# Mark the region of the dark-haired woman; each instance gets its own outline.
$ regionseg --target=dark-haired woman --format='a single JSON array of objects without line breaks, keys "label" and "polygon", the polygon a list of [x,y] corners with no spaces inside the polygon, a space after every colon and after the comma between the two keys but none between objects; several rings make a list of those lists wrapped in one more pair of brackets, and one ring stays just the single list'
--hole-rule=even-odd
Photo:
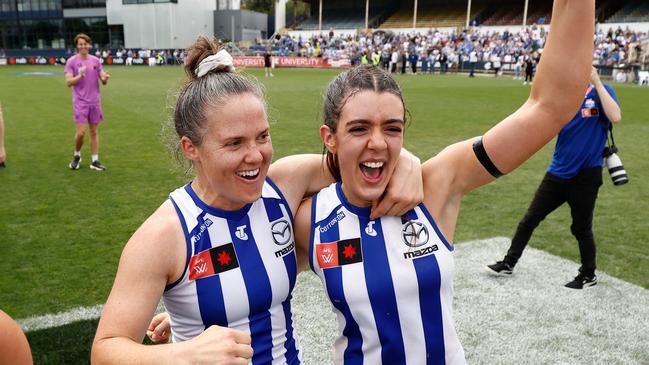
[{"label": "dark-haired woman", "polygon": [[369,210],[372,201],[383,194],[392,173],[403,142],[405,122],[405,107],[400,89],[388,73],[374,67],[362,66],[341,74],[331,82],[324,98],[324,124],[319,131],[329,154],[328,164],[331,171],[340,181],[321,191],[301,206],[296,216],[296,242],[309,255],[299,258],[300,267],[307,261],[314,272],[321,278],[338,319],[340,331],[334,346],[334,363],[339,364],[466,364],[465,356],[454,327],[452,311],[453,287],[453,239],[462,197],[469,192],[514,169],[553,138],[572,117],[581,102],[590,71],[594,10],[594,0],[555,0],[550,34],[530,97],[521,108],[485,133],[483,137],[453,144],[423,164],[424,202],[402,217],[371,217]]},{"label": "dark-haired woman", "polygon": [[[193,180],[175,191],[137,230],[124,248],[115,281],[100,320],[92,350],[92,363],[129,363],[254,364],[300,364],[300,354],[293,331],[290,302],[297,271],[292,225],[293,215],[303,197],[324,187],[334,180],[321,167],[321,155],[290,156],[271,165],[272,147],[263,94],[256,83],[234,71],[232,56],[206,38],[201,37],[190,49],[185,67],[190,78],[179,94],[173,117],[174,127],[178,137],[178,154],[189,159],[195,171]],[[402,173],[406,183],[413,182],[415,193],[404,197],[402,182],[395,181],[395,195],[382,201],[376,210],[399,215],[415,202],[419,169],[405,153]],[[141,342],[161,296],[169,313],[173,327],[172,343],[159,346],[143,346]]]}]

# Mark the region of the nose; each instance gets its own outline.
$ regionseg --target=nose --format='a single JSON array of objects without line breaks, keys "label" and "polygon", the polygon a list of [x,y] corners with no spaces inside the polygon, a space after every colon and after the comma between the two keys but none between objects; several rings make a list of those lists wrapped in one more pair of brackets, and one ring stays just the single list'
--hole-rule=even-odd
[{"label": "nose", "polygon": [[387,147],[387,143],[385,139],[385,137],[381,129],[376,128],[374,129],[373,129],[370,135],[368,143],[368,148],[377,150],[380,149],[384,149]]},{"label": "nose", "polygon": [[263,155],[260,148],[256,143],[253,143],[248,146],[244,160],[245,163],[255,165],[253,164],[258,164],[262,162],[263,160]]}]

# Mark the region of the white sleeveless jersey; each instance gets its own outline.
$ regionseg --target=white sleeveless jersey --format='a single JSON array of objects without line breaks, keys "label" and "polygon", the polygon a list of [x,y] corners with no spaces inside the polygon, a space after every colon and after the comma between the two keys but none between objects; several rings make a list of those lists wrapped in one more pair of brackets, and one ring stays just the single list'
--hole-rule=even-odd
[{"label": "white sleeveless jersey", "polygon": [[166,286],[163,296],[165,306],[170,315],[172,327],[172,342],[189,340],[198,335],[212,324],[244,331],[251,334],[254,354],[250,364],[299,364],[301,356],[293,331],[292,315],[290,305],[291,293],[296,281],[297,269],[292,226],[293,218],[288,204],[281,193],[270,179],[266,179],[260,199],[237,211],[225,211],[209,206],[199,199],[189,184],[172,192],[170,198],[179,216],[186,240],[187,258],[185,273],[177,282]]},{"label": "white sleeveless jersey", "polygon": [[344,196],[339,182],[325,189],[313,197],[310,251],[309,255],[311,268],[321,278],[338,319],[340,334],[335,342],[334,360],[336,364],[354,365],[439,364],[466,364],[463,350],[455,331],[452,310],[454,264],[452,254],[453,246],[445,240],[423,203],[407,213],[408,219],[397,217],[384,217],[374,220],[369,219],[370,209],[352,206]]}]

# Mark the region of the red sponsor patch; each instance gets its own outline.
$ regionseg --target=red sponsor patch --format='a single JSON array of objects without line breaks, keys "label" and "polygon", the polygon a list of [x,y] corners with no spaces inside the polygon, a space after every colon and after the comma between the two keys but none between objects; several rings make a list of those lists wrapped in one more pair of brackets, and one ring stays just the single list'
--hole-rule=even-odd
[{"label": "red sponsor patch", "polygon": [[321,268],[327,268],[339,266],[338,261],[338,245],[337,241],[332,243],[328,243],[320,244],[316,245],[316,251],[317,255],[318,263]]},{"label": "red sponsor patch", "polygon": [[215,275],[214,266],[211,257],[210,250],[206,250],[191,257],[189,265],[189,280],[197,280],[197,279],[210,276]]},{"label": "red sponsor patch", "polygon": [[360,238],[353,238],[330,243],[324,243],[316,245],[316,252],[319,266],[322,268],[328,268],[335,267],[362,262],[362,247]]},{"label": "red sponsor patch", "polygon": [[211,248],[203,251],[191,257],[189,265],[189,280],[195,280],[219,274],[239,267],[239,264],[235,249],[232,243],[228,243],[223,245]]}]

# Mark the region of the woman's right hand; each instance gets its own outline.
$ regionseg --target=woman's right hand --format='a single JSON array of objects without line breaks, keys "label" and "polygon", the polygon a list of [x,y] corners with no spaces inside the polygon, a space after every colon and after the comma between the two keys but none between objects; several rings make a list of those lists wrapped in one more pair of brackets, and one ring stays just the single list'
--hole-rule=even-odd
[{"label": "woman's right hand", "polygon": [[158,314],[154,316],[149,325],[146,333],[152,342],[157,343],[168,343],[171,331],[171,327],[169,314],[167,312],[163,312]]},{"label": "woman's right hand", "polygon": [[247,365],[250,361],[253,355],[253,349],[251,345],[251,336],[245,332],[229,328],[212,325],[198,336],[192,339],[178,344],[184,348],[181,351],[180,356],[176,358],[183,362],[183,358],[187,363],[196,364],[222,364]]}]

